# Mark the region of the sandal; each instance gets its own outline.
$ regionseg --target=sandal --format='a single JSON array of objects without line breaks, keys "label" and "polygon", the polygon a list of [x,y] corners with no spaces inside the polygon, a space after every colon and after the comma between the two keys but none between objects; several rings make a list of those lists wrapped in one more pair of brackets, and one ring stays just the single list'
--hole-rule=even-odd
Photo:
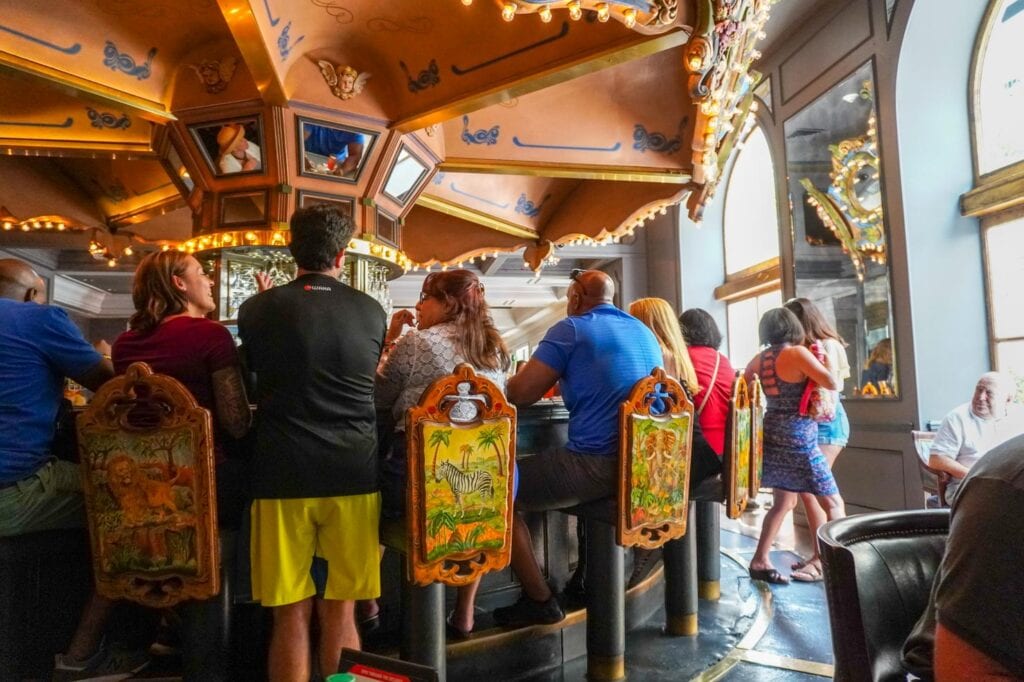
[{"label": "sandal", "polygon": [[448,633],[453,639],[460,640],[464,640],[469,639],[472,635],[473,630],[464,630],[455,625],[453,620],[455,612],[451,611],[446,618],[446,629]]},{"label": "sandal", "polygon": [[792,572],[790,577],[794,580],[800,582],[820,582],[824,579],[821,565],[816,562],[807,562],[803,567]]},{"label": "sandal", "polygon": [[749,575],[751,579],[764,581],[770,584],[774,584],[785,585],[789,583],[789,580],[783,576],[774,568],[768,569],[761,569],[749,568]]}]

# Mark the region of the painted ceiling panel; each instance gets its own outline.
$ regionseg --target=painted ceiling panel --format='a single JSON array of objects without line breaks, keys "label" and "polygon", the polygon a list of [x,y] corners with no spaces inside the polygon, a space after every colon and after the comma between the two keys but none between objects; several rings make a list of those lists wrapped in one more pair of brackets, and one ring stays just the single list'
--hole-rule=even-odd
[{"label": "painted ceiling panel", "polygon": [[52,141],[56,147],[65,142],[74,142],[84,146],[95,143],[98,149],[108,145],[149,145],[151,134],[150,122],[116,107],[113,103],[75,97],[64,91],[55,89],[44,82],[9,72],[0,72],[0,137],[8,144],[17,146],[19,140],[30,141]]},{"label": "painted ceiling panel", "polygon": [[483,212],[537,232],[556,212],[564,199],[581,181],[532,176],[517,176],[442,172],[435,175],[423,194],[471,209]]},{"label": "painted ceiling panel", "polygon": [[[192,47],[230,35],[215,0],[149,0],[143,3],[126,0],[81,0],[56,4],[45,2],[21,2],[17,0],[0,0],[0,50],[38,64],[45,64],[60,71],[153,101],[163,101],[176,64]],[[184,14],[190,18],[188,22],[177,20]]]},{"label": "painted ceiling panel", "polygon": [[54,159],[0,156],[0,204],[16,218],[25,219],[43,215],[60,215],[68,219],[74,225],[91,227],[103,225],[104,217],[92,198],[79,188],[67,181],[56,166]]},{"label": "painted ceiling panel", "polygon": [[[449,105],[454,101],[496,89],[522,86],[525,81],[544,72],[652,40],[615,22],[602,23],[574,22],[563,17],[546,25],[531,16],[512,22],[502,21],[499,9],[491,2],[479,2],[469,7],[446,1],[407,3],[370,0],[311,0],[306,3],[289,3],[282,0],[248,0],[248,5],[269,50],[276,75],[284,83],[289,72],[310,54],[333,56],[337,63],[348,64],[358,71],[373,74],[366,86],[389,119],[399,120]],[[229,0],[223,4],[244,6],[243,0]],[[686,23],[681,15],[676,26]]]},{"label": "painted ceiling panel", "polygon": [[687,142],[692,135],[691,104],[687,91],[681,49],[672,49],[641,59],[577,78],[444,123],[446,146],[449,157],[483,160],[595,165],[642,166],[646,168],[684,169],[691,165]]}]

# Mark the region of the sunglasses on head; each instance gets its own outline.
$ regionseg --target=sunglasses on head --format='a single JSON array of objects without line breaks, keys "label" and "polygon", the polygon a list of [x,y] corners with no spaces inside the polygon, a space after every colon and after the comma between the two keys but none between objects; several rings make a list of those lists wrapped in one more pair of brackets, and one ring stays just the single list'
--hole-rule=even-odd
[{"label": "sunglasses on head", "polygon": [[569,275],[570,281],[576,281],[586,270],[579,268],[575,268],[570,271]]}]

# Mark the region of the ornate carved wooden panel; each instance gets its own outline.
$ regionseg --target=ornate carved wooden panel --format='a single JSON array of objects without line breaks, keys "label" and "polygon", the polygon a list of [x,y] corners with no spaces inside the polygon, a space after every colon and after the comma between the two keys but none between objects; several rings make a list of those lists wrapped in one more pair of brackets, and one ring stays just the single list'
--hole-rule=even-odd
[{"label": "ornate carved wooden panel", "polygon": [[437,380],[424,392],[418,404],[407,411],[408,458],[407,525],[409,580],[419,585],[441,582],[453,586],[466,585],[487,572],[504,569],[510,560],[513,513],[513,472],[515,457],[516,411],[493,382],[476,374],[469,364],[460,364],[452,374]]},{"label": "ornate carved wooden panel", "polygon": [[620,472],[619,476],[617,538],[620,545],[653,549],[685,534],[687,525],[694,411],[692,403],[678,381],[666,374],[662,368],[656,368],[651,375],[637,382],[620,409]]},{"label": "ornate carved wooden panel", "polygon": [[726,511],[729,518],[737,518],[745,510],[750,492],[752,414],[747,384],[742,374],[737,373],[733,388],[727,422],[725,449],[723,456],[723,473],[726,496]]},{"label": "ornate carved wooden panel", "polygon": [[206,599],[220,592],[219,556],[211,418],[182,384],[170,377],[153,374],[148,364],[132,363],[125,375],[111,380],[100,389],[77,423],[85,499],[98,594],[114,599],[127,599],[150,607],[167,607],[188,599]]},{"label": "ornate carved wooden panel", "polygon": [[760,488],[763,472],[763,456],[764,434],[763,424],[764,414],[764,404],[762,387],[758,376],[755,373],[749,385],[751,412],[751,450],[750,463],[749,494],[751,498],[756,497]]}]

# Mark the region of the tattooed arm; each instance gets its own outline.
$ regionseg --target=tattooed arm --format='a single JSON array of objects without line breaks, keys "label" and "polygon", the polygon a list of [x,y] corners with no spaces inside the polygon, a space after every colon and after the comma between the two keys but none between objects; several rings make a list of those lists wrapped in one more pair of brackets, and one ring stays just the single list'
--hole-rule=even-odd
[{"label": "tattooed arm", "polygon": [[240,368],[236,365],[217,370],[212,375],[217,421],[227,434],[236,439],[245,435],[251,425],[252,417],[244,386]]}]

